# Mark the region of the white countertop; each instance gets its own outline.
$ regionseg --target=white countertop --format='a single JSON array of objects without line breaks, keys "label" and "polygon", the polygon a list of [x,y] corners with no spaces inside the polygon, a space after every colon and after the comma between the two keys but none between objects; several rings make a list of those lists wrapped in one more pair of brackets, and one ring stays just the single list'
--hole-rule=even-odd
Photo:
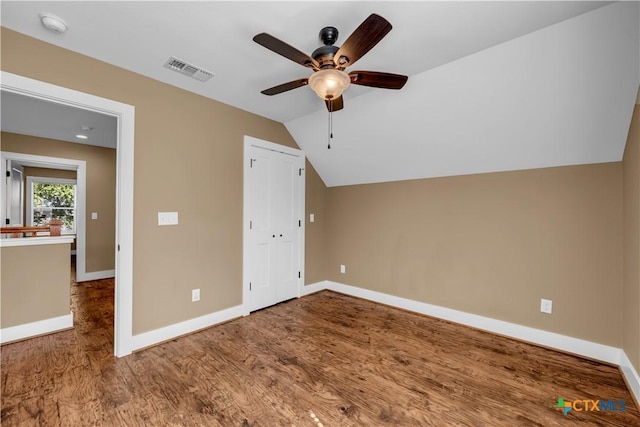
[{"label": "white countertop", "polygon": [[76,236],[72,235],[64,235],[62,236],[51,236],[31,237],[9,238],[4,238],[0,239],[0,248],[8,247],[27,246],[37,245],[58,244],[69,244],[73,242]]}]

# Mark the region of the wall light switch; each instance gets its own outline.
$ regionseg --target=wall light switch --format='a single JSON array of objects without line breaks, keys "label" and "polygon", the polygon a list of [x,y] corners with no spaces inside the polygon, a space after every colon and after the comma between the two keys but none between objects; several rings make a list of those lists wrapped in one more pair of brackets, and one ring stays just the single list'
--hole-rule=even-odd
[{"label": "wall light switch", "polygon": [[313,213],[311,215],[310,213],[309,220],[312,224],[315,220],[315,217]]},{"label": "wall light switch", "polygon": [[91,215],[91,219],[94,220],[98,219],[98,213],[96,212],[92,212]]},{"label": "wall light switch", "polygon": [[177,225],[178,223],[178,212],[158,212],[158,225]]}]

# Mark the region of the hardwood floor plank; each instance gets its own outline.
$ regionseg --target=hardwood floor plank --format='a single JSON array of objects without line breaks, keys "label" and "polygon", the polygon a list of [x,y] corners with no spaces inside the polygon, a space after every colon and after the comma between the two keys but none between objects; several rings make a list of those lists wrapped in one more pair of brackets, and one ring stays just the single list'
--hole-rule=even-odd
[{"label": "hardwood floor plank", "polygon": [[[2,426],[296,426],[333,426],[640,426],[640,415],[617,368],[432,318],[326,291],[271,307],[242,318],[120,358],[113,357],[113,280],[104,280],[71,285],[75,327],[71,330],[1,346]],[[625,400],[625,411],[572,411],[565,416],[553,407],[560,396],[568,401],[606,399]]]}]

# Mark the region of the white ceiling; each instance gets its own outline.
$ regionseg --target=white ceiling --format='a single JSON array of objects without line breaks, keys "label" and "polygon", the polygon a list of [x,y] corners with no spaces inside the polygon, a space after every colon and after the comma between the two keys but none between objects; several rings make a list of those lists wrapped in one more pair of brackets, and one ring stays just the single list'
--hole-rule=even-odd
[{"label": "white ceiling", "polygon": [[[117,139],[117,121],[115,117],[91,111],[6,91],[0,91],[0,127],[1,131],[46,138],[116,149]],[[79,139],[76,135],[85,135],[87,139]]]},{"label": "white ceiling", "polygon": [[[364,1],[238,2],[23,2],[1,1],[3,26],[284,123],[328,186],[620,160],[639,83],[640,27],[638,2],[458,2],[368,2]],[[339,45],[371,13],[378,13],[390,21],[394,29],[352,68],[410,75],[408,83],[400,92],[352,86],[344,93],[345,109],[333,114],[334,136],[331,150],[327,150],[327,114],[322,101],[306,87],[271,97],[258,93],[263,89],[308,75],[308,70],[252,42],[253,35],[266,31],[308,54],[321,44],[317,37],[320,28],[330,25],[339,28]],[[216,73],[210,81],[201,83],[161,67],[171,55]],[[47,11],[63,17],[71,27],[62,36],[45,30],[39,23],[38,13]]]}]

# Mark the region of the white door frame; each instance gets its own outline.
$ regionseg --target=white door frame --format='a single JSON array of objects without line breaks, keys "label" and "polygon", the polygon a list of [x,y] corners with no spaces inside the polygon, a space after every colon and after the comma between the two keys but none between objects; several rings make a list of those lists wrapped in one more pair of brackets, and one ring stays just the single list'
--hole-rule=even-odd
[{"label": "white door frame", "polygon": [[300,187],[300,216],[301,223],[300,230],[299,263],[301,274],[299,281],[297,298],[301,296],[304,285],[305,277],[305,220],[306,216],[305,209],[305,177],[304,173],[305,163],[305,156],[303,151],[271,142],[244,135],[244,142],[243,169],[243,264],[242,299],[243,315],[249,315],[250,311],[249,298],[249,283],[250,275],[249,262],[250,264],[249,253],[250,241],[249,234],[250,230],[249,205],[250,192],[249,179],[251,152],[250,154],[251,146],[283,153],[297,157],[299,160],[299,167],[302,171],[303,181]]},{"label": "white door frame", "polygon": [[114,352],[117,358],[131,354],[133,348],[132,331],[133,310],[132,306],[133,288],[133,222],[134,136],[135,108],[130,105],[6,72],[2,71],[0,75],[0,89],[11,93],[38,98],[43,100],[112,116],[117,119],[116,200],[115,304],[114,323]]}]

